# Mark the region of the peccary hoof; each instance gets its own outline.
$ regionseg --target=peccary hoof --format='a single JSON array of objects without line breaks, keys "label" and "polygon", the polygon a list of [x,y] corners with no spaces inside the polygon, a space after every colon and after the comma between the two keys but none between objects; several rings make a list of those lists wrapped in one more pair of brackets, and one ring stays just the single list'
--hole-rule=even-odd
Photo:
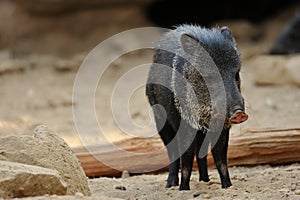
[{"label": "peccary hoof", "polygon": [[222,188],[225,189],[230,187],[231,185],[232,187],[232,183],[229,181],[230,182],[226,182],[222,183]]},{"label": "peccary hoof", "polygon": [[207,177],[201,177],[200,176],[199,181],[208,182],[209,182],[210,179]]},{"label": "peccary hoof", "polygon": [[183,190],[190,190],[190,186],[188,185],[180,185],[179,189],[180,191]]},{"label": "peccary hoof", "polygon": [[179,184],[179,180],[178,176],[171,176],[170,178],[169,176],[167,183],[166,188],[169,188],[174,186],[178,186]]}]

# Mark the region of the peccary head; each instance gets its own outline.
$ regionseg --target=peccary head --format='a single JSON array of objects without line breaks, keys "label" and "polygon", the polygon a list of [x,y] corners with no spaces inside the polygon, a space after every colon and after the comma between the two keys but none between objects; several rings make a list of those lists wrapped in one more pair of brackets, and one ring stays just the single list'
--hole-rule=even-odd
[{"label": "peccary head", "polygon": [[[240,56],[236,44],[231,32],[227,27],[210,29],[198,29],[193,26],[187,26],[178,28],[181,34],[180,39],[181,46],[184,52],[193,56],[194,61],[189,60],[185,62],[181,71],[183,75],[191,85],[196,95],[196,102],[188,98],[191,96],[188,89],[184,92],[186,97],[185,104],[178,109],[181,110],[181,115],[195,128],[199,128],[199,127],[207,129],[212,115],[212,102],[209,90],[209,86],[213,86],[221,77],[224,87],[222,88],[212,87],[216,91],[221,90],[225,88],[225,96],[223,95],[217,96],[217,102],[226,102],[225,126],[230,127],[231,124],[237,124],[247,120],[248,117],[244,110],[244,101],[240,89],[240,67],[241,69]],[[215,64],[217,71],[212,70],[211,58]],[[190,116],[184,116],[185,115],[189,115],[182,110],[187,110],[190,112]],[[175,97],[178,92],[178,87],[175,86]],[[196,114],[196,120],[190,118],[193,118],[193,114]],[[195,120],[199,122],[199,125],[195,124]],[[199,106],[194,106],[198,103]]]}]

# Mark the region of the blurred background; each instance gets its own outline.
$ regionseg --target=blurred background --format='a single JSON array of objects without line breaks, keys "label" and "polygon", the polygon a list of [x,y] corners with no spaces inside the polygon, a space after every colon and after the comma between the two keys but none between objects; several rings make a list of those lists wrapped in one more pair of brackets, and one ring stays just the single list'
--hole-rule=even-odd
[{"label": "blurred background", "polygon": [[[37,125],[43,124],[54,130],[66,140],[73,147],[80,146],[81,142],[74,127],[72,111],[72,94],[75,77],[80,65],[87,54],[97,45],[104,40],[120,32],[134,28],[153,26],[170,28],[183,23],[197,24],[208,27],[227,26],[232,30],[241,52],[243,69],[242,74],[242,91],[245,97],[250,118],[247,122],[234,128],[231,134],[242,134],[249,128],[276,127],[299,127],[300,113],[300,57],[297,53],[300,48],[300,35],[299,20],[294,23],[300,4],[295,0],[278,1],[264,0],[255,0],[244,2],[236,0],[221,1],[215,0],[202,2],[189,0],[184,1],[174,0],[55,0],[0,0],[0,110],[0,135],[30,134]],[[110,96],[114,85],[122,75],[135,66],[146,63],[151,63],[152,57],[152,51],[148,49],[123,55],[106,71],[96,95],[96,105],[97,115],[103,119],[102,124],[107,135],[113,142],[130,136],[118,129],[112,117],[110,105]],[[150,119],[148,111],[148,103],[144,93],[144,88],[139,88],[130,101],[130,113],[133,120],[138,124],[146,124]],[[123,47],[117,44],[111,47],[116,50]],[[139,43],[138,39],[127,41]],[[293,30],[288,34],[287,29]],[[282,34],[288,38],[283,38]]]}]

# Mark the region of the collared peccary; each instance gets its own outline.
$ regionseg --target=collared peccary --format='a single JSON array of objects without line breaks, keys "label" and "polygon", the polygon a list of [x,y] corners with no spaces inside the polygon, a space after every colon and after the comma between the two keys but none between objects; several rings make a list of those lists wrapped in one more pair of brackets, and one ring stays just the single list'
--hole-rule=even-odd
[{"label": "collared peccary", "polygon": [[271,54],[292,54],[299,53],[300,51],[300,11],[298,11],[297,15],[291,20],[281,33],[272,47],[270,51]]},{"label": "collared peccary", "polygon": [[[158,131],[167,149],[170,162],[169,170],[169,174],[166,187],[177,186],[179,182],[178,174],[181,160],[181,177],[180,190],[190,190],[189,184],[194,157],[196,153],[199,175],[199,180],[209,181],[207,169],[207,160],[206,153],[204,157],[199,157],[199,151],[205,140],[206,135],[213,139],[217,135],[215,144],[211,144],[213,157],[220,176],[222,187],[225,188],[232,186],[229,176],[227,162],[227,153],[229,134],[229,130],[232,124],[237,124],[247,120],[248,116],[245,112],[244,101],[240,91],[240,58],[235,41],[228,27],[208,29],[192,25],[181,25],[163,35],[154,50],[154,61],[150,69],[146,87],[146,94],[152,107]],[[220,121],[221,125],[220,134],[208,132],[214,129],[214,124],[210,124],[215,115],[212,114],[213,106],[213,102],[217,102],[215,106],[218,111],[219,105],[226,101],[223,122]],[[221,80],[224,88],[213,87],[209,87]],[[216,93],[216,101],[211,98],[213,92]],[[195,54],[193,58],[185,55]],[[207,57],[211,58],[213,62],[209,61]],[[216,77],[216,72],[221,76]],[[225,92],[222,96],[222,88]],[[212,70],[215,65],[216,71]],[[203,149],[207,150],[208,146]],[[194,57],[197,61],[193,61]],[[213,140],[208,140],[212,143]]]}]

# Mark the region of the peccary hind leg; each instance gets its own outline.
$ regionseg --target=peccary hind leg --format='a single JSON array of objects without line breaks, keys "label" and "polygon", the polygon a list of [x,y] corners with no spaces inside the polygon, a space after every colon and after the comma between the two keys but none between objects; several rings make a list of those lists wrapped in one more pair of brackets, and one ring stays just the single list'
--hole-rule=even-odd
[{"label": "peccary hind leg", "polygon": [[204,157],[200,158],[199,155],[200,148],[202,147],[204,139],[205,139],[205,134],[200,131],[199,130],[196,136],[195,149],[195,153],[197,160],[198,169],[199,173],[199,181],[201,181],[208,182],[209,180],[207,165],[207,156],[206,156],[208,152],[208,145],[204,144],[205,145],[205,149],[206,153]]},{"label": "peccary hind leg", "polygon": [[227,163],[227,152],[229,136],[229,129],[223,129],[223,130],[217,142],[214,146],[212,150],[212,152],[216,166],[220,176],[222,188],[227,188],[231,186],[232,184],[229,175]]},{"label": "peccary hind leg", "polygon": [[180,185],[179,190],[190,190],[190,186],[189,184],[192,170],[194,157],[195,153],[195,148],[194,150],[196,139],[196,131],[192,129],[188,126],[185,127],[187,128],[182,129],[185,131],[178,131],[177,135],[180,153],[182,155],[181,158],[181,181]]},{"label": "peccary hind leg", "polygon": [[[179,184],[178,172],[179,172],[180,159],[178,149],[178,144],[175,137],[175,139],[174,139],[175,135],[175,133],[172,128],[169,124],[167,121],[163,128],[159,131],[159,133],[167,149],[169,159],[170,163],[169,168],[169,174],[168,176],[166,188],[169,188],[173,186],[178,186]],[[176,141],[172,141],[173,139]]]}]

